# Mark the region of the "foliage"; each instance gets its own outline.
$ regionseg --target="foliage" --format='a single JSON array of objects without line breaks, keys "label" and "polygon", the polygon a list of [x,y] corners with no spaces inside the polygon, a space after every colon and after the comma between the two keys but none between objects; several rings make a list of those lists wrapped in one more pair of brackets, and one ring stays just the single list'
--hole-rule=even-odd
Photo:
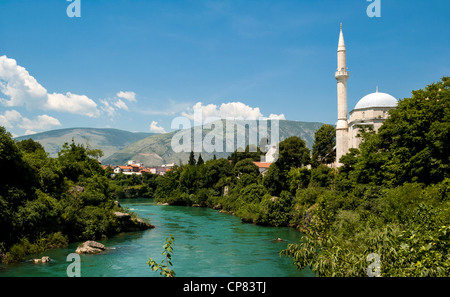
[{"label": "foliage", "polygon": [[334,162],[336,158],[335,148],[336,142],[336,136],[335,127],[325,124],[315,132],[315,138],[313,147],[312,152],[312,163],[315,167],[321,164],[330,164]]},{"label": "foliage", "polygon": [[2,261],[6,263],[10,263],[22,260],[24,260],[25,256],[29,254],[34,254],[43,252],[46,250],[53,248],[65,247],[68,243],[68,239],[61,232],[51,233],[52,234],[45,235],[45,233],[40,233],[38,237],[35,241],[31,243],[28,238],[24,237],[18,242],[13,245],[5,255]]},{"label": "foliage", "polygon": [[188,165],[195,166],[193,165],[197,165],[196,164],[195,156],[193,151],[192,150],[189,156]]},{"label": "foliage", "polygon": [[151,268],[153,272],[159,270],[161,276],[168,277],[174,277],[175,275],[175,271],[169,268],[173,265],[172,262],[173,249],[172,245],[174,244],[175,240],[173,235],[170,235],[170,237],[167,237],[163,246],[164,251],[162,252],[162,256],[164,256],[164,258],[159,265],[154,259],[150,258],[147,263]]},{"label": "foliage", "polygon": [[306,145],[305,141],[296,136],[292,136],[279,143],[279,156],[276,162],[282,172],[287,171],[292,167],[296,168],[300,168],[310,163],[310,151]]},{"label": "foliage", "polygon": [[[102,155],[99,151],[93,150],[73,142],[64,144],[57,158],[50,158],[41,145],[31,139],[15,142],[2,126],[0,128],[0,160],[1,168],[9,168],[1,171],[0,196],[0,245],[2,249],[2,261],[13,262],[23,259],[28,254],[67,244],[68,241],[91,240],[104,237],[126,230],[126,226],[117,219],[113,211],[124,211],[114,203],[115,194],[118,186],[108,178],[97,160],[91,157]],[[145,182],[152,180],[145,178]]]},{"label": "foliage", "polygon": [[232,164],[236,164],[240,161],[246,159],[251,159],[252,161],[259,162],[261,161],[261,156],[265,154],[261,151],[259,147],[258,147],[247,145],[245,149],[238,149],[233,152],[228,158],[228,160],[230,160],[234,163]]}]

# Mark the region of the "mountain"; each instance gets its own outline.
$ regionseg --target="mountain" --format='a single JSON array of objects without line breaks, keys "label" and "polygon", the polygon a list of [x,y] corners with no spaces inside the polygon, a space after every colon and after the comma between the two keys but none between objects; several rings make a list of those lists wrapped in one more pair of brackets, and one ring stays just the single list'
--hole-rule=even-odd
[{"label": "mountain", "polygon": [[[194,143],[194,128],[162,134],[156,134],[140,140],[113,154],[103,160],[102,164],[121,165],[126,164],[128,160],[135,160],[143,163],[147,166],[156,166],[171,163],[181,163],[186,164],[188,160],[190,149],[189,152],[174,152],[172,145],[172,137],[187,139],[190,139],[190,143]],[[314,133],[324,124],[315,122],[301,122],[295,121],[279,120],[279,142],[291,136],[297,136],[305,140],[307,145],[311,150],[314,140]],[[244,148],[248,143],[249,135],[256,135],[259,140],[258,128],[261,123],[257,121],[258,125],[252,126],[246,125],[245,121],[233,121],[234,129],[234,139],[229,141],[229,145],[233,140],[234,150],[238,147]],[[213,126],[213,129],[202,126],[202,140],[206,136],[217,139],[221,139],[226,130],[226,123],[222,119],[222,129]],[[217,158],[228,157],[233,151],[223,152],[206,152],[204,147],[201,155],[205,161],[213,158],[214,154]],[[242,146],[237,144],[239,137],[243,137],[245,134],[245,144]],[[271,121],[267,121],[268,133],[270,136],[271,126]],[[223,150],[226,150],[226,138],[222,142]],[[195,156],[198,157],[198,152]]]},{"label": "mountain", "polygon": [[15,138],[18,141],[30,138],[42,144],[47,152],[53,157],[55,157],[65,142],[69,143],[74,139],[75,143],[81,143],[89,146],[94,149],[101,149],[104,154],[102,160],[138,141],[154,134],[155,133],[149,133],[139,132],[135,133],[116,129],[104,128],[69,128],[65,129],[53,130],[26,136],[22,136]]}]

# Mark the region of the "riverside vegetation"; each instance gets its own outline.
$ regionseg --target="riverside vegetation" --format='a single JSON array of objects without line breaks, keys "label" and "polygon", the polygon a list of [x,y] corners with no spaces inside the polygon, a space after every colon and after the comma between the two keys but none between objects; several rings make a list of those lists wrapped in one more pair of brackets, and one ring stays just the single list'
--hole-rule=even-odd
[{"label": "riverside vegetation", "polygon": [[[111,175],[112,169],[101,170],[94,158],[88,157],[99,153],[74,144],[66,145],[56,159],[47,158],[44,151],[38,150],[42,157],[36,157],[20,143],[15,144],[3,130],[0,154],[3,162],[14,162],[14,171],[5,176],[0,189],[0,223],[8,228],[2,228],[0,238],[5,252],[17,243],[24,245],[28,242],[43,242],[39,246],[56,240],[48,237],[79,239],[113,233],[118,228],[111,211],[115,206],[113,200],[124,197],[154,197],[156,201],[176,205],[210,207],[234,214],[246,222],[264,225],[294,227],[303,233],[300,243],[288,245],[279,255],[291,258],[299,270],[309,266],[318,276],[367,276],[367,256],[372,253],[380,254],[381,276],[450,276],[450,179],[449,174],[450,146],[450,78],[444,77],[440,82],[431,84],[422,90],[412,91],[412,97],[401,100],[377,133],[364,128],[361,132],[362,143],[358,149],[353,149],[341,159],[342,167],[336,170],[325,165],[334,161],[335,132],[333,126],[323,125],[315,134],[315,141],[311,152],[302,139],[294,136],[280,142],[278,160],[270,166],[266,174],[262,176],[253,161],[259,161],[262,152],[236,151],[227,159],[214,159],[205,161],[192,153],[188,164],[177,166],[163,176],[144,174],[140,176]],[[78,201],[71,192],[77,184],[85,188]],[[73,158],[77,151],[84,151],[83,162]],[[6,154],[3,138],[15,155]],[[14,179],[11,175],[19,173],[20,179]]]},{"label": "riverside vegetation", "polygon": [[108,178],[97,160],[102,155],[101,151],[84,147],[73,143],[64,145],[56,158],[50,158],[39,143],[30,139],[15,142],[2,126],[0,128],[0,260],[7,263],[24,260],[27,255],[42,252],[48,249],[65,246],[70,242],[104,238],[120,232],[151,227],[149,223],[143,221],[131,215],[127,221],[118,216],[123,210],[115,200],[116,185]]},{"label": "riverside vegetation", "polygon": [[324,125],[317,131],[312,152],[307,148],[304,141],[297,137],[290,137],[279,143],[279,157],[263,177],[252,161],[259,161],[260,153],[236,152],[228,160],[222,159],[196,162],[192,153],[188,164],[177,168],[158,178],[154,194],[158,201],[178,205],[205,206],[223,210],[239,216],[243,221],[264,225],[296,227],[304,234],[298,244],[291,244],[279,254],[291,258],[299,270],[308,266],[319,276],[367,276],[368,254],[375,253],[380,254],[381,276],[450,276],[450,180],[449,175],[450,147],[450,77],[444,77],[440,82],[431,84],[424,89],[412,92],[412,97],[400,100],[397,108],[390,111],[390,116],[377,133],[362,128],[361,135],[363,142],[359,149],[353,149],[340,160],[344,165],[336,171],[325,165],[334,161],[335,132],[332,126]]}]

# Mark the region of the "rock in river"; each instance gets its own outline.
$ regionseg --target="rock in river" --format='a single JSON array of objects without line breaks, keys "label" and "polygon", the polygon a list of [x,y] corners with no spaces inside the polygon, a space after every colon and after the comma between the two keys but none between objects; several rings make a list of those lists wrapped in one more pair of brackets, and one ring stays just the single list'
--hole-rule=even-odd
[{"label": "rock in river", "polygon": [[113,213],[118,219],[122,226],[122,231],[136,231],[150,229],[156,227],[149,223],[148,223],[141,219],[137,217],[132,217],[130,214],[117,211]]},{"label": "rock in river", "polygon": [[37,259],[32,259],[32,262],[35,263],[47,263],[51,261],[50,257],[46,256],[41,257],[43,258]]},{"label": "rock in river", "polygon": [[97,254],[102,252],[107,249],[106,248],[103,244],[93,241],[87,241],[80,245],[79,245],[75,252],[75,253],[82,254]]}]

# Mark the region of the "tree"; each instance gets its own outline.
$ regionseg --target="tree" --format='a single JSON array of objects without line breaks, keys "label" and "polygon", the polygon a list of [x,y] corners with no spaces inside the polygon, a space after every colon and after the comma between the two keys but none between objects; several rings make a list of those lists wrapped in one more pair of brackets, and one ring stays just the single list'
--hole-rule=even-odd
[{"label": "tree", "polygon": [[431,84],[424,89],[412,92],[412,97],[401,100],[396,108],[390,111],[390,116],[379,130],[379,149],[387,155],[385,166],[387,174],[386,178],[394,184],[399,185],[408,181],[416,181],[428,184],[440,182],[446,177],[450,176],[450,89],[450,77],[443,77],[440,82]]},{"label": "tree", "polygon": [[278,196],[284,188],[288,188],[284,185],[286,184],[286,179],[285,177],[281,171],[277,163],[272,163],[269,168],[263,179],[263,184],[267,189],[271,195]]},{"label": "tree", "polygon": [[247,145],[245,149],[246,150],[241,151],[243,150],[240,148],[234,151],[228,158],[228,160],[232,160],[233,164],[235,164],[240,161],[246,159],[251,159],[256,162],[259,162],[261,159],[261,155],[265,155],[264,154],[260,149],[260,148],[253,145],[250,148],[250,145]]},{"label": "tree", "polygon": [[34,152],[38,150],[44,150],[44,147],[38,142],[33,140],[33,139],[30,138],[28,139],[17,142],[17,145],[19,149],[23,152],[30,153]]},{"label": "tree", "polygon": [[196,164],[195,156],[193,151],[192,150],[189,156],[188,165],[195,166]]},{"label": "tree", "polygon": [[259,176],[259,168],[254,164],[252,159],[248,158],[247,158],[236,163],[233,170],[235,176],[239,177],[240,175],[245,174],[251,174],[255,176]]},{"label": "tree", "polygon": [[204,164],[204,161],[201,155],[200,153],[197,161],[197,165],[201,165]]},{"label": "tree", "polygon": [[291,168],[291,169],[287,174],[287,184],[291,193],[295,195],[295,194],[298,189],[307,188],[310,182],[311,178],[311,172],[309,169],[305,168]]},{"label": "tree", "polygon": [[276,163],[279,167],[282,172],[289,171],[291,167],[300,168],[310,163],[310,150],[306,145],[305,141],[296,136],[292,136],[279,143],[279,157]]},{"label": "tree", "polygon": [[336,132],[334,127],[327,124],[323,124],[315,133],[315,138],[313,147],[312,152],[312,157],[313,165],[317,166],[320,164],[329,164],[334,162],[336,158],[335,148],[336,142]]}]

